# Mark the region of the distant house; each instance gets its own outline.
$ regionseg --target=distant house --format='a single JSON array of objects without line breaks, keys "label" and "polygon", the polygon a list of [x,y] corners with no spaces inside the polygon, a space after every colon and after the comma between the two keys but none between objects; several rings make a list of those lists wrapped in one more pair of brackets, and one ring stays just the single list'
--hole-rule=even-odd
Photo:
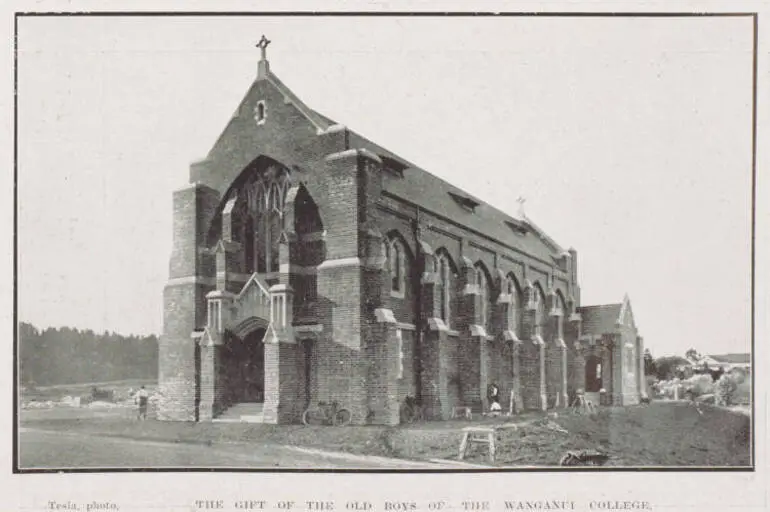
[{"label": "distant house", "polygon": [[729,371],[736,368],[750,370],[751,366],[751,354],[747,353],[730,353],[732,354],[714,355],[705,356],[708,360],[710,369],[713,365],[721,368],[725,371]]},{"label": "distant house", "polygon": [[706,368],[712,371],[716,371],[721,370],[727,372],[736,368],[740,368],[746,370],[750,370],[751,362],[751,358],[750,354],[726,354],[722,355],[705,355],[701,356],[696,360],[688,358],[688,363],[684,365],[680,365],[680,370],[684,367],[690,367],[695,370]]}]

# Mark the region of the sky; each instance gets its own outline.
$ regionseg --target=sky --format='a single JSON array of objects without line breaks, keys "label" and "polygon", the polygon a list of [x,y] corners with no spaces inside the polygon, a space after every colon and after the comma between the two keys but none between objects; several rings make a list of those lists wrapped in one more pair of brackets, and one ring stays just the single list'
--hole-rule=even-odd
[{"label": "sky", "polygon": [[19,319],[40,327],[63,326],[141,334],[162,332],[162,296],[171,248],[171,192],[187,184],[189,164],[207,154],[256,75],[259,37],[264,33],[272,42],[267,51],[272,69],[306,104],[506,212],[517,212],[516,197],[526,197],[525,213],[563,247],[576,247],[583,305],[617,303],[628,293],[640,332],[654,355],[681,354],[692,347],[703,353],[747,352],[750,348],[752,25],[750,18],[397,18],[250,17],[80,18],[21,18],[18,66],[18,263]]}]

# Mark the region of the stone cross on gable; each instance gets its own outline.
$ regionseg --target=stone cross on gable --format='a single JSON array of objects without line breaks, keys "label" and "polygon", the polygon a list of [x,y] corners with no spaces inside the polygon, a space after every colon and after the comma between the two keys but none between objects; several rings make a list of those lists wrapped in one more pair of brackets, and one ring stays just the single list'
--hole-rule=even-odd
[{"label": "stone cross on gable", "polygon": [[261,37],[261,38],[257,44],[256,45],[257,48],[260,48],[261,52],[261,60],[266,60],[266,50],[267,46],[272,42],[266,38],[264,34]]},{"label": "stone cross on gable", "polygon": [[518,210],[518,212],[520,216],[524,216],[524,205],[526,201],[526,197],[520,196],[516,199],[516,201],[519,205]]}]

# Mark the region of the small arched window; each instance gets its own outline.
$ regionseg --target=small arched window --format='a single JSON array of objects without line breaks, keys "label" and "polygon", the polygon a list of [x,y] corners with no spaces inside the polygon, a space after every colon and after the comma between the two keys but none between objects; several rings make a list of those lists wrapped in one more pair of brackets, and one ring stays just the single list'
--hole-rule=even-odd
[{"label": "small arched window", "polygon": [[566,312],[566,303],[563,296],[561,292],[557,292],[555,298],[555,310],[558,315],[557,331],[557,335],[559,339],[563,339],[564,335],[564,324]]},{"label": "small arched window", "polygon": [[266,106],[264,101],[259,101],[255,108],[254,115],[255,121],[259,124],[263,124],[266,119]]},{"label": "small arched window", "polygon": [[477,310],[477,316],[479,324],[488,328],[491,310],[490,306],[491,296],[490,288],[486,273],[480,265],[477,265],[475,269],[475,281],[478,286],[479,292],[477,296],[476,306]]},{"label": "small arched window", "polygon": [[544,293],[540,287],[536,285],[533,290],[533,300],[535,301],[536,315],[536,335],[543,337],[544,327],[546,322],[545,299]]},{"label": "small arched window", "polygon": [[510,298],[509,307],[509,330],[513,331],[518,337],[519,333],[520,313],[520,299],[519,292],[513,277],[510,274],[506,279],[506,292]]},{"label": "small arched window", "polygon": [[391,243],[390,259],[389,262],[390,266],[391,284],[391,291],[401,295],[404,291],[403,249],[397,239]]},{"label": "small arched window", "polygon": [[450,327],[451,317],[451,310],[450,305],[452,284],[451,283],[451,275],[452,277],[451,267],[448,258],[445,254],[440,254],[437,258],[438,275],[437,278],[436,293],[438,297],[439,307],[439,315],[447,327]]},{"label": "small arched window", "polygon": [[390,249],[389,244],[387,240],[382,240],[381,245],[381,253],[383,264],[383,268],[389,271],[390,259]]}]

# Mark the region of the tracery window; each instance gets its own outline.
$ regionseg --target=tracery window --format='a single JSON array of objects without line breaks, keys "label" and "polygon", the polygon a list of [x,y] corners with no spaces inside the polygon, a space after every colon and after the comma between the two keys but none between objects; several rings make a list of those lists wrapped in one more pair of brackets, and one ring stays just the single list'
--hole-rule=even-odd
[{"label": "tracery window", "polygon": [[255,271],[259,273],[275,272],[279,271],[279,242],[281,233],[283,229],[285,200],[289,185],[288,174],[283,170],[272,167],[252,181],[245,185],[248,209],[248,213],[245,228],[244,244],[246,245],[246,266],[248,271]]}]

